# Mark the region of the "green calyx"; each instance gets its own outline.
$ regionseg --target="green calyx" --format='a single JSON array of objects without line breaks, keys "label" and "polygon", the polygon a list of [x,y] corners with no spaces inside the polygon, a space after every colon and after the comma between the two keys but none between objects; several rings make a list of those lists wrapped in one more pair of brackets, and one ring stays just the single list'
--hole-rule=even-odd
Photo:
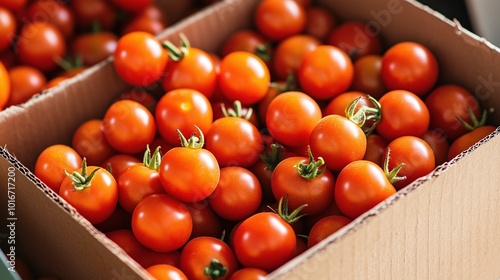
[{"label": "green calyx", "polygon": [[322,157],[318,157],[318,160],[316,161],[313,156],[310,147],[308,147],[308,154],[309,158],[308,163],[298,162],[295,166],[296,169],[300,176],[305,179],[310,180],[311,180],[322,174],[325,170],[326,169],[324,160]]},{"label": "green calyx", "polygon": [[285,221],[290,224],[292,224],[299,220],[301,218],[307,214],[300,214],[300,211],[309,205],[305,204],[304,204],[300,206],[290,213],[289,214],[288,201],[288,195],[285,195],[279,199],[278,204],[277,212],[273,209],[271,210],[277,214]]},{"label": "green calyx", "polygon": [[296,90],[297,88],[297,82],[293,73],[289,73],[285,81],[285,85],[284,86],[280,86],[278,83],[274,82],[273,82],[269,85],[272,87],[280,93]]},{"label": "green calyx", "polygon": [[487,115],[487,111],[485,110],[482,111],[481,119],[479,121],[477,118],[474,113],[472,109],[468,106],[467,109],[472,122],[472,124],[470,124],[466,122],[458,116],[456,117],[459,122],[470,131],[471,131],[479,127],[484,125],[486,123]]},{"label": "green calyx", "polygon": [[161,161],[161,156],[160,149],[162,148],[158,147],[156,148],[153,154],[151,154],[151,151],[148,145],[144,154],[143,159],[143,165],[153,170],[154,170],[158,171]]},{"label": "green calyx", "polygon": [[272,60],[271,47],[269,43],[264,43],[266,44],[261,44],[257,46],[254,52],[254,54],[264,61],[264,62],[268,62]]},{"label": "green calyx", "polygon": [[204,143],[204,136],[201,130],[198,126],[194,125],[198,132],[199,136],[198,138],[194,132],[189,139],[186,139],[182,133],[179,129],[176,130],[180,138],[181,142],[181,147],[196,149],[200,149],[203,147]]},{"label": "green calyx", "polygon": [[210,279],[214,280],[220,278],[224,277],[227,273],[228,269],[221,264],[217,259],[212,259],[207,267],[204,268],[204,275]]},{"label": "green calyx", "polygon": [[171,60],[177,62],[181,60],[187,53],[190,47],[190,45],[189,41],[186,36],[182,33],[179,35],[180,39],[180,47],[176,47],[174,44],[169,41],[165,41],[162,43],[163,49],[164,47],[168,51],[168,55]]},{"label": "green calyx", "polygon": [[402,167],[406,164],[402,163],[401,163],[393,169],[389,170],[390,150],[388,147],[383,167],[384,172],[391,183],[394,183],[406,179],[406,176],[397,176]]},{"label": "green calyx", "polygon": [[259,158],[265,163],[267,171],[268,170],[274,170],[275,168],[279,163],[282,159],[284,150],[283,146],[277,143],[272,143],[270,146],[270,150],[268,147],[266,142],[264,142],[264,155],[260,154],[259,153]]},{"label": "green calyx", "polygon": [[100,168],[97,168],[87,175],[87,165],[85,157],[82,161],[82,170],[80,174],[76,171],[70,174],[65,169],[64,172],[67,176],[71,178],[74,187],[76,191],[81,191],[85,189],[90,186],[92,180],[96,173]]},{"label": "green calyx", "polygon": [[245,114],[243,114],[243,108],[241,103],[239,100],[235,100],[233,104],[233,108],[228,108],[223,104],[221,105],[221,109],[225,117],[235,117],[242,118],[248,120],[249,120],[252,115],[253,111],[253,109],[252,108],[248,108]]},{"label": "green calyx", "polygon": [[[373,103],[374,107],[364,105],[357,109],[357,107],[362,97],[362,96],[355,98],[346,108],[345,113],[347,118],[353,122],[359,127],[363,130],[366,136],[370,135],[375,129],[377,125],[381,120],[381,106],[379,102],[374,98],[368,95],[368,99]],[[367,122],[370,124],[368,127],[364,127]]]}]

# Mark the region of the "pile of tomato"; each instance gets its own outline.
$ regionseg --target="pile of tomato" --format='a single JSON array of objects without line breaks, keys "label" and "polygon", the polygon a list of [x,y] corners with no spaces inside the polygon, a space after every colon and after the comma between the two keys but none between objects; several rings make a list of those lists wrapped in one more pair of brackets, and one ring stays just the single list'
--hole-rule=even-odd
[{"label": "pile of tomato", "polygon": [[[118,75],[134,89],[125,92],[108,108],[102,118],[86,121],[74,133],[71,145],[50,146],[39,155],[34,172],[49,187],[56,192],[156,278],[174,279],[259,279],[332,234],[417,179],[428,174],[493,131],[496,127],[485,124],[486,114],[473,94],[458,84],[439,84],[440,61],[429,48],[417,42],[406,41],[389,46],[362,21],[339,22],[332,13],[307,1],[281,0],[261,0],[254,12],[254,29],[240,30],[225,40],[219,53],[210,53],[189,45],[189,39],[182,35],[179,42],[162,42],[147,32],[131,32],[119,38],[114,55],[114,65]],[[159,87],[163,93],[159,97],[146,89]]]},{"label": "pile of tomato", "polygon": [[[105,59],[113,54],[119,36],[135,31],[140,31],[156,34],[165,29],[171,23],[163,11],[151,0],[130,1],[126,0],[77,0],[73,1],[51,0],[15,0],[11,1],[0,1],[0,110],[10,106],[22,104],[38,93],[55,86],[61,82],[78,74],[85,68],[89,67]],[[191,1],[193,11],[213,1]]]}]

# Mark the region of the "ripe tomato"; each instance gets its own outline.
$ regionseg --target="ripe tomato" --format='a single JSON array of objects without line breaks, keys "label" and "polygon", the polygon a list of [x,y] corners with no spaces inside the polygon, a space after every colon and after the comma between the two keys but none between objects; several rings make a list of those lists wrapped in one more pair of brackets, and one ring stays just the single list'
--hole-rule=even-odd
[{"label": "ripe tomato", "polygon": [[29,22],[44,22],[52,24],[60,30],[65,38],[68,39],[72,37],[74,33],[75,25],[75,20],[73,12],[69,6],[62,3],[56,0],[36,0],[29,5],[25,11],[24,15]]},{"label": "ripe tomato", "polygon": [[206,149],[212,152],[221,167],[232,166],[251,167],[258,159],[258,155],[263,149],[263,142],[259,130],[251,123],[247,120],[239,117],[224,117],[214,121],[207,132],[206,137]]},{"label": "ripe tomato", "polygon": [[87,31],[91,29],[93,25],[98,24],[102,30],[110,30],[114,27],[117,16],[116,9],[111,5],[110,1],[104,0],[73,0],[69,2],[69,3],[75,17],[75,21],[81,31]]},{"label": "ripe tomato", "polygon": [[413,136],[422,137],[429,127],[430,119],[429,111],[425,103],[418,96],[411,92],[406,90],[393,90],[383,95],[379,102],[381,106],[381,111],[382,117],[376,128],[379,135],[390,141],[402,136]]},{"label": "ripe tomato", "polygon": [[429,93],[429,94],[425,99],[425,103],[429,110],[430,118],[430,128],[442,131],[446,136],[449,141],[453,141],[462,135],[468,132],[468,129],[458,120],[460,119],[466,123],[471,124],[472,120],[468,109],[472,111],[477,120],[481,118],[481,107],[474,95],[464,87],[452,84],[446,84],[437,87]]},{"label": "ripe tomato", "polygon": [[296,147],[307,145],[309,142],[309,137],[316,123],[320,120],[322,116],[320,107],[315,100],[303,92],[292,91],[279,94],[273,99],[269,105],[266,115],[266,126],[273,138],[280,143],[287,146]]},{"label": "ripe tomato", "polygon": [[101,167],[95,166],[87,166],[84,160],[81,168],[68,175],[61,184],[59,191],[59,195],[71,205],[85,218],[92,224],[97,224],[102,222],[109,218],[114,211],[116,207],[118,199],[118,190],[116,182],[111,173]]},{"label": "ripe tomato", "polygon": [[306,25],[306,15],[305,8],[292,0],[263,0],[258,5],[254,14],[254,20],[257,30],[266,37],[275,41],[280,41],[290,36],[298,34],[302,32]]},{"label": "ripe tomato", "polygon": [[9,100],[6,106],[18,105],[23,103],[27,101],[36,94],[41,92],[46,82],[46,78],[42,72],[36,68],[29,66],[16,66],[8,70],[9,71],[11,91]]},{"label": "ripe tomato", "polygon": [[298,80],[301,88],[312,97],[319,100],[327,100],[332,98],[341,93],[346,91],[351,85],[354,73],[352,61],[345,52],[334,46],[326,45],[322,45],[304,55],[300,66],[298,70]]},{"label": "ripe tomato", "polygon": [[183,135],[190,135],[196,131],[194,128],[195,124],[205,135],[213,121],[213,109],[207,97],[198,91],[190,89],[177,89],[166,93],[158,102],[156,108],[155,117],[159,133],[168,143],[177,147],[180,143],[178,134],[175,130],[179,129]]},{"label": "ripe tomato", "polygon": [[388,143],[384,138],[379,135],[375,134],[370,134],[367,138],[367,146],[365,154],[363,158],[365,160],[367,160],[375,163],[382,167],[383,167],[382,163],[384,162],[382,160],[384,156],[385,148],[387,147]]},{"label": "ripe tomato", "polygon": [[11,45],[16,34],[17,28],[17,24],[16,19],[14,15],[11,11],[4,7],[0,7],[0,31],[1,29],[0,36],[0,52],[7,50]]},{"label": "ripe tomato", "polygon": [[84,66],[91,66],[113,55],[116,49],[118,38],[114,33],[110,32],[96,32],[94,33],[82,34],[73,39],[71,43],[71,52],[72,54],[81,58]]},{"label": "ripe tomato", "polygon": [[125,34],[138,31],[146,32],[154,35],[158,34],[166,28],[167,28],[167,24],[161,20],[144,16],[135,16],[131,21],[127,22],[123,29],[122,33]]},{"label": "ripe tomato", "polygon": [[244,267],[239,269],[233,273],[229,280],[264,280],[266,277],[268,273],[265,271],[261,269],[248,267]]},{"label": "ripe tomato", "polygon": [[323,115],[330,115],[334,114],[346,117],[346,109],[350,103],[358,97],[362,97],[359,102],[356,108],[361,108],[361,106],[370,106],[370,100],[368,99],[368,95],[362,92],[358,91],[347,91],[336,96],[329,101],[323,112]]},{"label": "ripe tomato", "polygon": [[448,152],[450,144],[447,140],[446,136],[438,130],[429,129],[421,138],[430,146],[433,151],[435,159],[435,166],[440,165],[448,160]]},{"label": "ripe tomato", "polygon": [[[257,54],[262,60],[266,61],[265,57],[260,56],[261,52],[268,53],[271,51],[266,39],[259,33],[249,29],[245,29],[243,30],[237,31],[231,35],[225,40],[221,49],[221,57],[224,57],[230,53],[238,51],[242,51]],[[269,60],[269,58],[266,59]]]},{"label": "ripe tomato", "polygon": [[52,71],[58,66],[56,61],[64,57],[66,50],[65,40],[60,30],[53,25],[45,22],[33,22],[25,25],[22,29],[19,35],[16,46],[19,58],[22,63],[36,68],[44,72]]},{"label": "ripe tomato", "polygon": [[323,218],[315,223],[311,229],[308,236],[307,247],[310,248],[326,238],[339,230],[351,222],[352,220],[346,217],[338,215],[328,216]]},{"label": "ripe tomato", "polygon": [[158,252],[169,252],[174,251],[182,247],[188,240],[192,230],[192,219],[188,208],[181,202],[167,194],[154,194],[144,198],[135,208],[132,215],[132,231],[139,242],[148,248]]},{"label": "ripe tomato", "polygon": [[209,197],[210,206],[219,216],[227,220],[236,221],[242,220],[254,214],[260,206],[262,198],[262,191],[260,183],[257,178],[252,172],[245,168],[236,166],[225,167],[220,169],[220,179],[216,189]]},{"label": "ripe tomato", "polygon": [[372,162],[364,160],[358,160],[349,164],[341,170],[337,178],[335,189],[335,200],[338,207],[345,216],[352,219],[356,218],[395,193],[396,190],[387,177],[383,170],[376,164]]},{"label": "ripe tomato", "polygon": [[229,279],[232,274],[237,270],[238,266],[237,260],[231,248],[224,242],[220,239],[212,237],[207,237],[203,236],[192,239],[185,245],[181,252],[180,259],[180,269],[185,273],[188,278],[193,280],[200,279]]},{"label": "ripe tomato", "polygon": [[283,160],[277,165],[272,174],[271,185],[274,196],[277,200],[287,195],[288,199],[288,208],[292,211],[304,205],[308,205],[299,212],[302,214],[314,215],[325,211],[334,200],[334,189],[335,181],[331,172],[327,169],[323,161],[319,159],[315,160],[311,153],[309,157],[290,157]]},{"label": "ripe tomato", "polygon": [[153,1],[151,0],[111,0],[110,2],[120,9],[129,12],[136,13],[146,8],[147,6],[152,5]]},{"label": "ripe tomato", "polygon": [[368,25],[360,21],[347,21],[334,28],[328,39],[328,44],[339,48],[349,55],[352,59],[354,61],[366,55],[376,55],[381,53],[382,49],[382,44],[378,34],[372,31]]},{"label": "ripe tomato", "polygon": [[309,35],[293,35],[279,42],[275,50],[273,56],[273,70],[277,79],[284,80],[290,75],[297,76],[297,72],[301,64],[303,58],[305,54],[315,49],[322,43],[319,40]]},{"label": "ripe tomato", "polygon": [[77,128],[73,135],[71,146],[83,157],[85,157],[89,165],[100,165],[107,159],[116,153],[115,149],[109,144],[104,135],[103,128],[103,121],[99,119],[93,119],[84,122]]},{"label": "ripe tomato", "polygon": [[135,165],[129,167],[120,174],[117,181],[119,194],[118,201],[119,203],[127,212],[132,213],[137,204],[145,197],[152,194],[156,194],[165,193],[160,179],[158,170],[161,159],[161,156],[157,148],[151,157],[150,149],[147,149],[144,158],[144,163]]},{"label": "ripe tomato", "polygon": [[168,59],[168,54],[157,39],[151,34],[144,32],[132,32],[122,36],[118,41],[114,54],[114,66],[119,76],[127,83],[134,86],[146,86],[154,83],[162,76],[167,65]]},{"label": "ripe tomato", "polygon": [[145,89],[143,88],[134,88],[131,90],[123,92],[119,95],[118,100],[133,100],[137,102],[138,102],[144,106],[153,114],[155,113],[155,112],[157,101],[156,97],[154,96]]},{"label": "ripe tomato", "polygon": [[198,48],[190,47],[187,38],[183,37],[181,39],[181,47],[178,48],[168,41],[163,43],[168,49],[170,58],[162,80],[163,89],[167,92],[176,89],[188,88],[193,90],[197,90],[209,98],[213,95],[216,86],[217,76],[214,62],[208,53]]},{"label": "ripe tomato", "polygon": [[238,51],[229,54],[222,58],[219,66],[220,68],[218,78],[219,86],[224,96],[230,101],[239,101],[244,105],[252,105],[263,99],[267,92],[270,81],[270,75],[269,70],[264,61],[254,54],[248,52]]},{"label": "ripe tomato", "polygon": [[381,69],[383,81],[390,90],[408,90],[421,97],[428,93],[434,86],[437,80],[439,72],[439,65],[433,53],[428,48],[421,44],[414,42],[402,42],[394,45],[385,52],[382,57],[382,69]]},{"label": "ripe tomato", "polygon": [[6,105],[10,97],[11,91],[10,78],[7,70],[4,66],[0,61],[0,110],[2,110]]},{"label": "ripe tomato", "polygon": [[187,280],[190,278],[187,278],[184,272],[178,268],[174,266],[166,264],[157,264],[146,268],[146,270],[154,279],[159,280]]},{"label": "ripe tomato", "polygon": [[134,156],[120,153],[113,155],[104,161],[100,166],[106,169],[112,173],[114,178],[118,179],[120,174],[129,167],[141,163],[139,159]]},{"label": "ripe tomato", "polygon": [[366,151],[366,137],[363,131],[356,124],[344,117],[337,115],[328,115],[319,120],[310,135],[309,142],[312,152],[315,156],[323,158],[327,168],[333,171],[339,171],[351,162],[362,159]]},{"label": "ripe tomato", "polygon": [[270,212],[260,212],[242,221],[235,231],[233,241],[235,254],[240,263],[244,266],[258,268],[269,272],[274,270],[288,261],[292,258],[296,245],[296,238],[293,228],[277,214]]},{"label": "ripe tomato", "polygon": [[[398,176],[405,177],[407,178],[393,183],[393,184],[398,190],[408,185],[417,179],[430,173],[435,167],[435,159],[434,154],[430,146],[423,139],[413,136],[404,136],[395,139],[389,143],[384,154],[383,162],[389,156],[388,166],[389,170],[392,170],[399,165],[403,163],[404,165],[399,171]],[[387,154],[390,149],[390,155]]]},{"label": "ripe tomato", "polygon": [[63,171],[72,172],[81,167],[82,159],[80,155],[72,148],[68,146],[60,144],[56,144],[46,148],[38,155],[35,165],[34,172],[36,176],[50,188],[58,194],[62,182],[67,177]]},{"label": "ripe tomato", "polygon": [[204,142],[204,135],[198,127],[198,138],[195,133],[187,140],[180,132],[181,143],[181,147],[175,147],[166,152],[162,158],[159,169],[160,179],[166,192],[176,198],[184,202],[198,202],[208,197],[215,190],[220,178],[220,167],[214,155],[209,151],[203,148]]},{"label": "ripe tomato", "polygon": [[452,159],[459,154],[464,151],[471,147],[479,141],[490,134],[495,131],[496,127],[488,125],[485,125],[478,127],[467,133],[461,136],[452,142],[449,148],[447,156],[447,161]]},{"label": "ripe tomato", "polygon": [[305,28],[304,33],[314,37],[322,42],[326,42],[333,29],[337,26],[337,20],[332,14],[332,13],[325,9],[320,7],[306,7],[306,17],[307,19]]},{"label": "ripe tomato", "polygon": [[129,100],[121,100],[112,104],[105,113],[103,120],[103,130],[105,138],[113,148],[123,153],[135,154],[144,151],[149,144],[154,140],[156,132],[156,127],[155,120],[153,116],[146,107],[135,101]]},{"label": "ripe tomato", "polygon": [[352,83],[351,90],[364,92],[370,95],[377,100],[381,98],[385,93],[389,91],[386,86],[382,78],[381,70],[382,62],[382,56],[378,55],[366,55],[356,60],[353,65],[354,69],[354,74]]},{"label": "ripe tomato", "polygon": [[188,207],[191,214],[193,222],[193,226],[192,233],[190,239],[201,236],[221,237],[223,232],[222,222],[220,217],[216,214],[210,205],[208,199],[197,202],[184,204]]},{"label": "ripe tomato", "polygon": [[0,4],[4,7],[10,10],[15,13],[22,12],[26,6],[28,0],[2,0],[4,1],[0,1]]}]

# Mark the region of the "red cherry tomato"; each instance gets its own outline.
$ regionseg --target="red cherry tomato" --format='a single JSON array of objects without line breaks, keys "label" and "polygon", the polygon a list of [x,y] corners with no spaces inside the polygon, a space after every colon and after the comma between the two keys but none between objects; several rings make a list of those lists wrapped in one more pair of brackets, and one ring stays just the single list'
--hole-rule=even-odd
[{"label": "red cherry tomato", "polygon": [[174,251],[182,247],[188,240],[192,230],[192,219],[188,208],[181,202],[166,194],[154,194],[144,198],[135,208],[132,215],[132,231],[139,242],[148,248],[158,252],[169,252]]},{"label": "red cherry tomato", "polygon": [[334,46],[327,45],[323,45],[305,54],[298,71],[298,80],[301,88],[312,97],[319,100],[327,100],[332,98],[341,93],[346,91],[351,85],[354,73],[353,66],[351,60],[344,51]]},{"label": "red cherry tomato", "polygon": [[159,280],[187,280],[190,278],[187,278],[184,272],[178,268],[174,266],[166,264],[157,264],[146,268],[146,270],[154,279]]},{"label": "red cherry tomato", "polygon": [[303,58],[305,54],[315,49],[322,43],[314,37],[307,35],[293,35],[279,42],[275,50],[273,56],[273,69],[277,79],[286,80],[289,75],[297,76],[297,72],[301,64]]},{"label": "red cherry tomato", "polygon": [[121,78],[127,83],[134,86],[146,86],[158,81],[163,74],[168,62],[168,54],[157,39],[151,34],[144,32],[132,32],[122,36],[118,41],[114,54],[114,67]]},{"label": "red cherry tomato", "polygon": [[290,36],[298,34],[302,32],[306,25],[306,15],[305,8],[293,0],[263,0],[258,5],[254,14],[254,21],[258,31],[269,39],[276,41],[282,40]]},{"label": "red cherry tomato", "polygon": [[85,157],[89,165],[100,165],[107,159],[116,153],[115,149],[111,146],[104,136],[103,125],[103,121],[99,119],[92,119],[81,124],[76,130],[73,135],[71,146],[83,157]]},{"label": "red cherry tomato", "polygon": [[354,69],[354,74],[353,81],[351,86],[351,90],[364,92],[370,95],[377,100],[381,98],[385,93],[389,91],[386,86],[382,78],[381,70],[382,64],[382,57],[379,55],[366,55],[356,60],[353,65]]},{"label": "red cherry tomato", "polygon": [[382,69],[381,69],[383,81],[390,90],[407,90],[412,92],[421,97],[428,93],[434,86],[437,80],[439,73],[439,68],[438,63],[433,53],[425,46],[415,42],[402,42],[394,45],[385,52],[382,57]]},{"label": "red cherry tomato", "polygon": [[346,217],[338,215],[328,216],[323,218],[314,224],[309,233],[308,238],[307,247],[310,248],[326,238],[339,230],[351,222],[352,220]]},{"label": "red cherry tomato", "polygon": [[266,277],[268,273],[265,271],[261,269],[256,268],[244,267],[245,268],[241,268],[233,273],[229,280],[264,280]]},{"label": "red cherry tomato", "polygon": [[262,52],[266,53],[270,52],[270,47],[265,38],[259,33],[249,29],[246,29],[235,32],[231,36],[224,41],[221,51],[221,57],[224,57],[230,53],[238,51],[242,51],[251,53],[259,55],[259,57],[265,61],[265,59],[261,56]]},{"label": "red cherry tomato", "polygon": [[336,27],[337,23],[336,19],[331,12],[321,7],[306,7],[306,17],[307,19],[305,28],[304,33],[314,37],[322,42],[326,42],[333,29]]},{"label": "red cherry tomato", "polygon": [[208,199],[193,203],[187,203],[185,204],[188,208],[191,214],[193,222],[193,226],[192,233],[190,239],[201,236],[221,237],[223,230],[222,220],[213,210],[209,203]]},{"label": "red cherry tomato", "polygon": [[382,49],[382,45],[378,34],[369,29],[369,25],[359,21],[347,21],[334,28],[328,39],[328,44],[338,47],[345,52],[355,61],[360,58],[367,55],[376,55],[381,53]]},{"label": "red cherry tomato", "polygon": [[58,194],[61,184],[66,177],[64,170],[71,173],[81,167],[82,159],[80,155],[72,148],[68,146],[60,144],[56,144],[45,148],[39,155],[36,160],[34,172],[36,176],[50,188]]},{"label": "red cherry tomato", "polygon": [[347,165],[338,175],[335,187],[335,200],[337,205],[343,214],[349,218],[354,219],[372,208],[387,198],[396,193],[396,190],[387,177],[383,170],[376,164],[372,162],[364,160],[357,160]]},{"label": "red cherry tomato", "polygon": [[7,103],[10,98],[11,91],[10,78],[7,70],[4,66],[0,61],[0,110],[1,110],[5,107]]},{"label": "red cherry tomato", "polygon": [[10,82],[11,88],[10,98],[7,106],[23,104],[36,94],[41,93],[42,90],[46,82],[46,78],[42,72],[36,68],[29,66],[16,66],[9,69]]},{"label": "red cherry tomato", "polygon": [[58,1],[54,0],[36,0],[29,5],[26,10],[24,15],[28,21],[33,22],[37,22],[37,21],[49,23],[53,25],[59,29],[62,33],[65,38],[68,39],[72,37],[74,33],[75,25],[75,18],[72,9],[67,5]]},{"label": "red cherry tomato", "polygon": [[112,30],[115,24],[117,18],[117,14],[116,10],[109,1],[105,0],[71,0],[69,4],[75,16],[75,21],[77,25],[81,31],[88,31],[97,23],[102,30]]},{"label": "red cherry tomato", "polygon": [[0,7],[0,31],[1,29],[0,36],[0,52],[7,50],[12,43],[17,30],[17,24],[16,19],[14,15],[11,11],[4,7]]},{"label": "red cherry tomato", "polygon": [[447,140],[446,136],[438,130],[429,129],[421,138],[430,146],[433,151],[435,159],[435,166],[440,165],[448,160],[448,153],[450,144]]},{"label": "red cherry tomato", "polygon": [[71,51],[73,55],[81,58],[83,65],[87,66],[91,66],[113,55],[116,49],[118,39],[116,35],[110,32],[99,32],[95,33],[83,34],[73,39],[71,43]]},{"label": "red cherry tomato", "polygon": [[141,11],[153,3],[153,0],[111,0],[110,2],[112,3],[117,7],[122,10],[134,13]]},{"label": "red cherry tomato", "polygon": [[382,158],[383,160],[385,150],[388,144],[387,140],[386,140],[382,137],[380,135],[374,134],[370,134],[367,138],[367,146],[365,154],[363,158],[365,160],[367,160],[375,163],[382,167],[383,167],[383,165]]},{"label": "red cherry tomato", "polygon": [[448,150],[447,159],[450,160],[462,152],[468,149],[482,139],[490,134],[495,131],[496,127],[488,125],[483,125],[461,136],[452,142]]},{"label": "red cherry tomato", "polygon": [[116,179],[118,179],[119,175],[125,170],[129,167],[140,163],[140,160],[138,158],[131,155],[118,153],[118,154],[113,155],[104,161],[100,166],[108,170],[109,169],[115,178]]}]

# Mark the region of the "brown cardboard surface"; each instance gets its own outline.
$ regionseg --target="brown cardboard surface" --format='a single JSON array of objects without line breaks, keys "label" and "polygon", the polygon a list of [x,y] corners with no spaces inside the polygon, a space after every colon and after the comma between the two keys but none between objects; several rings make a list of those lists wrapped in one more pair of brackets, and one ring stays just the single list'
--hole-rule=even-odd
[{"label": "brown cardboard surface", "polygon": [[[499,135],[495,135],[468,154],[463,154],[453,162],[440,167],[432,174],[414,183],[361,217],[311,250],[277,270],[269,277],[273,279],[490,279],[500,277],[500,254],[500,205],[497,167],[498,163]],[[340,19],[362,19],[372,28],[377,28],[387,45],[407,39],[417,41],[428,46],[436,55],[441,66],[440,83],[453,82],[461,84],[475,93],[486,108],[500,108],[500,72],[497,68],[500,63],[500,54],[497,48],[464,30],[460,26],[414,1],[387,0],[367,1],[353,0],[322,1],[322,5],[328,6]],[[76,77],[48,95],[43,95],[23,106],[7,109],[0,117],[0,145],[5,145],[27,168],[32,168],[37,155],[48,145],[58,143],[69,143],[73,131],[84,120],[102,116],[107,106],[127,87],[114,72],[110,59]],[[20,240],[26,241],[20,250],[34,252],[47,252],[61,258],[61,263],[70,261],[81,266],[79,272],[93,270],[108,276],[100,279],[111,279],[113,271],[122,269],[140,277],[135,263],[125,256],[113,254],[116,250],[104,236],[97,232],[67,205],[36,181],[28,170],[22,169],[23,174],[19,174],[19,197],[24,197],[19,214],[26,223],[24,229],[20,224]],[[192,45],[210,51],[216,51],[223,40],[236,30],[251,26],[252,13],[258,0],[227,0],[172,26],[158,37],[176,42],[181,31],[189,38]],[[54,270],[60,269],[65,276],[73,276],[76,270],[71,268],[56,268],[46,259],[34,253],[31,260],[39,269]],[[44,244],[33,238],[34,234],[60,239],[62,245]],[[1,170],[5,170],[12,159],[4,152],[0,162]],[[499,109],[495,109],[489,116],[492,123],[500,123]],[[89,279],[98,274],[84,274]],[[154,90],[162,90],[157,84]]]}]

